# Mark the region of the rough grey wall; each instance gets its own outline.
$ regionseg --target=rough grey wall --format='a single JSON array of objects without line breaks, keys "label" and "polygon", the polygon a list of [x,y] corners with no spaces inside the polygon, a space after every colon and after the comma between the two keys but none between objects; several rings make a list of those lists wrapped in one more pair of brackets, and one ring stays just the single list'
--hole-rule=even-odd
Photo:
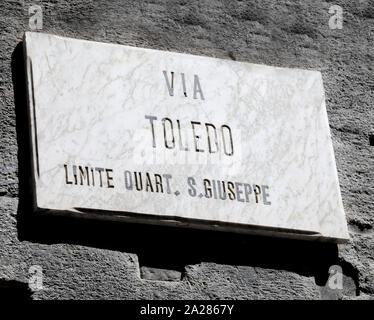
[{"label": "rough grey wall", "polygon": [[[26,298],[41,299],[154,298],[165,299],[214,298],[251,299],[320,299],[328,298],[363,299],[374,297],[373,163],[374,39],[374,4],[372,0],[350,1],[296,1],[280,0],[224,1],[212,0],[180,1],[60,0],[32,1],[4,0],[0,2],[0,76],[0,293],[14,293]],[[33,3],[43,6],[43,32],[79,38],[195,54],[278,66],[314,69],[322,72],[326,93],[327,105],[344,205],[352,241],[343,246],[211,232],[185,230],[57,217],[38,217],[32,215],[29,194],[28,148],[21,44],[17,44],[26,30],[30,30],[28,8]],[[29,268],[33,265],[42,266],[44,290],[34,292],[28,291]],[[343,29],[330,30],[328,9],[333,3],[342,6],[344,17]],[[343,290],[333,290],[326,285],[332,264],[342,267],[344,275]]]}]

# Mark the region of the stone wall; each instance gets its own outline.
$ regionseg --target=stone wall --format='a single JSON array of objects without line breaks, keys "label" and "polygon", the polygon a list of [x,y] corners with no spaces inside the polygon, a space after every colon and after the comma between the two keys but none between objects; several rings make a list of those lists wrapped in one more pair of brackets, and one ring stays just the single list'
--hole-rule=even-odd
[{"label": "stone wall", "polygon": [[[374,207],[373,203],[374,187],[373,161],[374,139],[374,2],[370,0],[348,1],[232,0],[127,1],[113,0],[50,0],[40,1],[2,0],[0,4],[0,241],[0,293],[11,294],[28,299],[289,299],[369,299],[374,297]],[[43,8],[43,32],[83,39],[180,52],[277,66],[318,70],[322,72],[326,94],[326,100],[344,206],[351,236],[349,244],[341,245],[259,237],[217,232],[179,229],[65,217],[33,216],[30,202],[28,137],[25,111],[25,89],[21,40],[24,31],[30,30],[28,10],[33,3]],[[329,29],[329,8],[334,4],[343,7],[343,29]],[[28,283],[41,270],[43,290],[30,290]],[[343,287],[335,289],[330,285],[329,276],[339,276],[339,270],[343,270]]]}]

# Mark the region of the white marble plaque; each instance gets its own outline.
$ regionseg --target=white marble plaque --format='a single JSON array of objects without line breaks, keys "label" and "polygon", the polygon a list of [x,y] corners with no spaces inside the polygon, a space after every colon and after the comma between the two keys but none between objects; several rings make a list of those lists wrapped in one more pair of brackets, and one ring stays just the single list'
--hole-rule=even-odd
[{"label": "white marble plaque", "polygon": [[197,56],[66,38],[47,34],[26,32],[25,41],[34,183],[35,187],[35,210],[46,213],[78,214],[93,217],[139,222],[176,225],[316,240],[343,242],[349,238],[340,192],[325,103],[321,72],[282,68]]}]

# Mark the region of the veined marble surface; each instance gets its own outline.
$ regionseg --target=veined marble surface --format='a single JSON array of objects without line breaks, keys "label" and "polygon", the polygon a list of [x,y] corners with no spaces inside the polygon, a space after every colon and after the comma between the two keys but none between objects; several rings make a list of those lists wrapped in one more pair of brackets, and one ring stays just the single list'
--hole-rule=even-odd
[{"label": "veined marble surface", "polygon": [[[341,198],[325,103],[321,72],[268,66],[74,39],[40,33],[26,32],[25,43],[36,209],[89,215],[113,219],[130,219],[153,223],[177,223],[198,227],[269,234],[310,239],[343,242],[348,239],[347,225]],[[139,178],[141,173],[142,190],[136,190],[135,178]]]}]

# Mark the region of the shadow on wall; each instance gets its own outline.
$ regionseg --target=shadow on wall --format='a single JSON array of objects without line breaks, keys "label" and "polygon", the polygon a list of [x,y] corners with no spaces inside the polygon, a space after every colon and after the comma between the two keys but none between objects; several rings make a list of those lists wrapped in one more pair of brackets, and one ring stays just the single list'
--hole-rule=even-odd
[{"label": "shadow on wall", "polygon": [[5,280],[0,280],[0,298],[2,302],[4,298],[7,301],[13,300],[18,301],[32,300],[31,298],[32,294],[31,290],[29,288],[27,283],[24,283],[12,280],[7,281]]},{"label": "shadow on wall", "polygon": [[207,231],[136,224],[121,222],[102,221],[69,217],[36,215],[32,213],[30,151],[27,109],[26,86],[22,43],[19,43],[12,54],[12,69],[15,99],[17,140],[18,144],[19,201],[18,214],[18,236],[20,241],[25,240],[32,242],[46,244],[63,243],[84,245],[90,247],[101,248],[137,254],[140,265],[155,268],[177,270],[183,274],[185,266],[205,262],[212,262],[220,264],[249,266],[285,270],[308,276],[314,276],[317,284],[324,287],[328,279],[328,270],[331,265],[339,264],[337,245],[329,243],[323,243],[255,236],[214,231]]}]

